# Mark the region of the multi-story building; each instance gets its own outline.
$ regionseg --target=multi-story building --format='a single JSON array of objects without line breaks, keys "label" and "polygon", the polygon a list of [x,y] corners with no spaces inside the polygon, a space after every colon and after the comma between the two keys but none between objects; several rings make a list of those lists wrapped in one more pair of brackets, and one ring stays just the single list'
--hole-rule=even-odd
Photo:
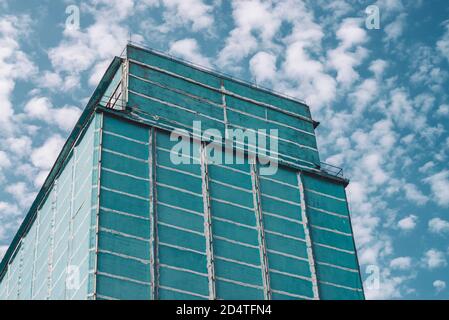
[{"label": "multi-story building", "polygon": [[328,170],[320,162],[315,135],[316,122],[312,119],[309,107],[304,103],[148,49],[128,44],[125,56],[113,60],[73,130],[5,255],[0,266],[0,299],[364,299],[345,190],[348,182],[339,172]]}]

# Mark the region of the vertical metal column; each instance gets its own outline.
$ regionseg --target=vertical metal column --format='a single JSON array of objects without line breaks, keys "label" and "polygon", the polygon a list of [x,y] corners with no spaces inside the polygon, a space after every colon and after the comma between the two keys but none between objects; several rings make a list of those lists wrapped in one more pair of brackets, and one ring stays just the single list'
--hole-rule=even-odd
[{"label": "vertical metal column", "polygon": [[19,266],[18,284],[17,299],[20,299],[21,293],[22,280],[23,272],[24,253],[25,243],[25,238],[22,238],[21,243],[21,248],[19,254],[20,255]]},{"label": "vertical metal column", "polygon": [[316,272],[315,267],[315,262],[310,234],[308,223],[307,213],[306,208],[304,187],[302,181],[302,176],[300,172],[298,172],[297,176],[300,195],[300,202],[301,212],[304,230],[307,249],[307,253],[312,282],[313,296],[315,300],[319,300],[319,292],[318,288]]},{"label": "vertical metal column", "polygon": [[36,236],[34,244],[33,264],[32,270],[31,285],[31,299],[33,299],[34,289],[36,274],[36,266],[37,254],[39,242],[40,217],[39,210],[38,210],[36,214],[36,217],[34,222],[36,225]]},{"label": "vertical metal column", "polygon": [[223,113],[223,117],[225,125],[225,130],[227,129],[228,121],[227,116],[226,101],[226,97],[225,93],[226,91],[224,85],[224,81],[225,80],[221,79],[221,85],[220,89],[222,94],[222,101]]},{"label": "vertical metal column", "polygon": [[200,142],[200,159],[201,165],[202,187],[203,202],[204,218],[204,231],[206,242],[207,269],[208,273],[209,297],[210,300],[216,300],[215,276],[214,261],[213,245],[212,224],[210,201],[209,194],[210,196],[209,183],[209,177],[207,161],[207,155],[206,153],[207,149],[205,143]]},{"label": "vertical metal column", "polygon": [[51,208],[52,212],[51,224],[50,235],[50,243],[48,263],[48,269],[47,284],[48,288],[47,293],[47,299],[51,299],[52,287],[52,277],[53,269],[54,247],[55,229],[56,223],[55,223],[57,207],[56,209],[57,202],[58,184],[58,179],[56,179],[53,186],[54,190]]},{"label": "vertical metal column", "polygon": [[121,106],[122,110],[125,110],[128,100],[128,95],[129,75],[129,61],[130,60],[126,59],[125,60],[122,64],[122,70],[121,89],[122,94],[121,99],[122,99]]},{"label": "vertical metal column", "polygon": [[8,299],[9,298],[10,282],[11,264],[11,259],[8,263],[6,273],[5,275],[6,279],[6,299]]},{"label": "vertical metal column", "polygon": [[149,214],[150,222],[150,263],[151,297],[152,300],[158,300],[158,279],[159,275],[158,270],[158,245],[157,222],[157,212],[156,203],[157,199],[156,180],[156,166],[157,162],[155,149],[156,143],[156,132],[153,126],[149,131],[149,154],[148,158],[149,168],[149,194],[150,204],[149,208],[150,210]]},{"label": "vertical metal column", "polygon": [[76,145],[73,149],[73,159],[71,177],[70,205],[69,232],[67,244],[67,261],[65,273],[65,282],[64,299],[68,298],[67,294],[68,294],[67,282],[68,278],[68,272],[71,265],[71,259],[73,247],[73,242],[72,244],[74,229],[73,223],[74,211],[74,206],[75,186],[76,172],[77,150]]},{"label": "vertical metal column", "polygon": [[99,138],[98,151],[97,149],[98,154],[97,173],[97,189],[96,214],[95,237],[94,266],[93,283],[93,299],[96,300],[97,296],[97,285],[98,263],[99,225],[100,223],[100,202],[101,180],[102,154],[103,132],[103,113],[98,113],[97,116],[100,117],[99,124],[98,132]]},{"label": "vertical metal column", "polygon": [[256,223],[258,232],[259,248],[260,257],[262,270],[262,276],[264,288],[264,296],[266,300],[271,300],[271,292],[269,272],[268,264],[268,260],[266,248],[265,235],[263,223],[263,219],[261,202],[260,189],[258,175],[257,164],[255,159],[250,161],[251,175],[253,194],[254,207],[256,215]]}]

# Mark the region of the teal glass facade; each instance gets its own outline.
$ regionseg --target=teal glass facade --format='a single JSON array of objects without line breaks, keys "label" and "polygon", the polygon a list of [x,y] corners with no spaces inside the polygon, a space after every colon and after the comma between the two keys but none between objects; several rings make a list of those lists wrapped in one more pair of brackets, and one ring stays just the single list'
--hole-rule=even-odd
[{"label": "teal glass facade", "polygon": [[[199,68],[152,51],[129,45],[125,57],[114,59],[74,130],[1,264],[0,275],[0,299],[364,299],[363,291],[345,192],[346,180],[321,169],[314,130],[317,124],[312,119],[308,105],[222,75]],[[230,150],[223,149],[222,157],[229,156],[233,162],[211,163],[212,146],[223,146],[223,141],[211,142],[201,134],[208,129],[216,129],[224,138],[226,129],[278,129],[277,172],[273,175],[263,175],[264,161],[250,161],[244,145],[236,145]],[[183,164],[174,163],[172,158],[177,142],[170,139],[170,131],[182,128],[188,134],[190,151]],[[202,132],[195,132],[193,121],[201,121]]]}]

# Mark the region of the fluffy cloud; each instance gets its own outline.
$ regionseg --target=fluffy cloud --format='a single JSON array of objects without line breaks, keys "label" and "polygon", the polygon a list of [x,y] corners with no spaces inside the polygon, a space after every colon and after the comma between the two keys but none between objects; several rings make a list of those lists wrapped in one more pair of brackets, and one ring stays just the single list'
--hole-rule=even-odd
[{"label": "fluffy cloud", "polygon": [[370,64],[369,69],[369,70],[373,72],[376,78],[381,78],[384,72],[388,66],[388,62],[384,60],[380,59],[376,59]]},{"label": "fluffy cloud", "polygon": [[409,231],[413,230],[416,226],[418,218],[418,217],[414,215],[410,215],[406,217],[398,221],[398,222],[397,226],[402,230]]},{"label": "fluffy cloud", "polygon": [[9,247],[5,245],[1,245],[0,248],[0,259],[2,259],[8,248]]},{"label": "fluffy cloud", "polygon": [[34,150],[31,155],[31,160],[34,165],[39,168],[44,169],[49,169],[51,168],[65,141],[60,135],[53,135],[46,140],[42,145]]},{"label": "fluffy cloud", "polygon": [[16,215],[20,212],[18,207],[14,204],[3,201],[0,201],[0,217],[5,216]]},{"label": "fluffy cloud", "polygon": [[406,183],[403,187],[404,189],[406,198],[410,200],[419,205],[423,205],[427,203],[428,199],[428,197],[423,194],[415,185],[410,183]]},{"label": "fluffy cloud", "polygon": [[0,181],[1,179],[1,175],[3,170],[11,166],[11,162],[9,158],[7,153],[3,151],[0,150]]},{"label": "fluffy cloud", "polygon": [[448,233],[449,231],[449,221],[444,220],[440,218],[434,218],[429,221],[428,226],[430,232],[438,234]]},{"label": "fluffy cloud", "polygon": [[356,91],[351,94],[351,96],[354,100],[354,104],[355,108],[361,111],[374,99],[378,90],[378,86],[376,80],[372,79],[365,79],[356,89]]},{"label": "fluffy cloud", "polygon": [[[13,156],[19,158],[24,158],[28,157],[31,150],[32,142],[31,138],[25,135],[22,136],[12,137],[6,139],[6,147],[11,154]],[[0,156],[0,167],[1,165],[1,155]],[[1,154],[1,150],[0,153]]]},{"label": "fluffy cloud", "polygon": [[337,72],[337,80],[345,86],[349,86],[350,85],[359,78],[359,74],[355,70],[356,67],[361,64],[363,60],[367,55],[367,51],[363,47],[359,46],[367,41],[367,35],[365,29],[361,27],[363,23],[363,19],[347,18],[342,23],[337,31],[337,37],[340,41],[340,46],[329,52],[329,63]]},{"label": "fluffy cloud", "polygon": [[17,80],[24,80],[34,75],[38,70],[26,53],[20,49],[20,45],[18,41],[30,31],[30,18],[27,16],[20,16],[2,15],[0,18],[0,102],[0,112],[2,116],[0,118],[0,135],[10,135],[14,129],[13,119],[14,111],[11,98]]},{"label": "fluffy cloud", "polygon": [[449,22],[446,22],[445,27],[445,32],[441,39],[437,42],[437,48],[440,53],[449,61]]},{"label": "fluffy cloud", "polygon": [[429,249],[429,250],[425,252],[424,256],[422,259],[422,261],[425,267],[429,269],[434,269],[444,267],[447,265],[447,262],[444,254],[445,253],[435,249]]},{"label": "fluffy cloud", "polygon": [[40,187],[44,181],[49,171],[53,165],[66,140],[59,135],[52,135],[39,147],[33,150],[31,154],[31,161],[33,165],[39,169],[39,173],[38,173],[34,182],[36,187]]},{"label": "fluffy cloud", "polygon": [[180,57],[204,67],[211,67],[210,60],[201,54],[199,46],[196,40],[192,38],[188,38],[173,42],[170,46],[169,52],[174,55]]},{"label": "fluffy cloud", "polygon": [[65,106],[63,107],[54,109],[52,117],[53,117],[54,121],[57,125],[57,126],[63,130],[68,131],[72,129],[77,121],[81,114],[81,110],[79,108],[72,106]]},{"label": "fluffy cloud", "polygon": [[386,110],[389,116],[402,128],[410,127],[416,130],[422,129],[426,124],[425,117],[416,110],[413,103],[410,99],[409,94],[406,89],[402,88],[398,88],[391,91],[390,96],[390,103],[388,109]]},{"label": "fluffy cloud", "polygon": [[406,270],[410,268],[412,260],[411,257],[400,257],[393,259],[390,263],[390,267],[393,269]]},{"label": "fluffy cloud", "polygon": [[436,201],[438,205],[445,207],[449,206],[449,170],[443,170],[439,172],[424,179],[424,183],[425,182],[430,185],[434,200]]},{"label": "fluffy cloud", "polygon": [[416,274],[412,273],[405,275],[400,276],[392,275],[390,268],[383,268],[379,275],[379,288],[372,288],[368,287],[365,281],[365,295],[368,300],[382,300],[402,298],[401,287],[406,287],[406,282],[415,278]]},{"label": "fluffy cloud", "polygon": [[[271,2],[256,0],[250,1],[232,1],[232,8],[235,27],[227,38],[225,46],[221,51],[218,58],[218,66],[231,67],[232,64],[240,61],[254,51],[259,45],[254,34],[259,33],[261,39],[265,44],[269,44],[281,25],[282,17],[282,6],[273,6]],[[302,10],[303,6],[296,9]]]},{"label": "fluffy cloud", "polygon": [[446,287],[446,282],[442,280],[435,280],[432,285],[435,289],[437,293],[439,293],[445,289]]},{"label": "fluffy cloud", "polygon": [[437,114],[441,116],[448,116],[449,114],[449,105],[447,104],[443,104],[441,105],[440,105],[437,111]]},{"label": "fluffy cloud", "polygon": [[403,13],[401,13],[396,17],[394,21],[389,24],[385,27],[385,32],[386,34],[385,41],[397,40],[402,34],[405,26],[407,14]]},{"label": "fluffy cloud", "polygon": [[[241,70],[239,63],[254,54],[250,62],[250,70],[257,81],[262,81],[273,74],[274,69],[276,73],[276,81],[273,85],[274,89],[305,100],[317,110],[334,99],[336,95],[336,81],[328,74],[324,62],[324,52],[320,52],[324,35],[322,28],[315,20],[314,13],[303,1],[297,0],[278,1],[274,2],[255,0],[248,1],[232,1],[232,7],[235,26],[226,38],[225,45],[218,55],[217,66],[231,70],[235,73]],[[271,57],[265,54],[255,54],[257,52],[265,52],[271,55],[280,56],[278,69]],[[280,31],[283,24],[291,26],[291,32],[280,36]],[[262,62],[268,63],[262,70]]]},{"label": "fluffy cloud", "polygon": [[22,210],[17,210],[15,213],[16,215],[23,212],[24,209],[28,209],[33,201],[36,195],[36,193],[30,190],[25,182],[18,182],[8,185],[5,189],[5,191],[11,195],[17,202]]},{"label": "fluffy cloud", "polygon": [[430,170],[435,167],[435,163],[433,161],[429,161],[427,162],[417,170],[422,173],[426,173]]},{"label": "fluffy cloud", "polygon": [[250,71],[254,78],[256,82],[273,81],[276,75],[276,56],[268,52],[260,51],[252,57],[249,63]]},{"label": "fluffy cloud", "polygon": [[45,120],[51,118],[51,110],[53,107],[49,99],[45,97],[34,97],[30,101],[29,100],[25,106],[25,112],[32,118],[36,118],[41,120]]},{"label": "fluffy cloud", "polygon": [[[95,21],[85,29],[77,29],[66,27],[63,33],[64,37],[57,47],[52,48],[47,52],[55,72],[47,72],[45,75],[55,87],[62,78],[64,88],[69,89],[76,88],[80,73],[85,71],[90,70],[90,79],[89,83],[93,85],[97,83],[99,77],[104,71],[106,67],[113,57],[120,54],[130,37],[130,31],[121,23],[134,12],[135,5],[133,0],[117,1],[93,0],[89,2],[83,3],[82,8],[84,12],[92,15]],[[131,35],[131,39],[135,41],[142,41],[141,35]],[[114,16],[114,20],[109,18]]]},{"label": "fluffy cloud", "polygon": [[212,13],[213,8],[211,5],[207,5],[203,0],[162,0],[163,5],[165,6],[167,10],[164,15],[165,19],[168,23],[167,28],[179,25],[180,24],[191,24],[192,30],[194,31],[198,31],[211,28],[214,22],[213,14]]},{"label": "fluffy cloud", "polygon": [[50,100],[46,97],[34,97],[28,101],[24,109],[28,117],[32,119],[38,119],[44,121],[48,123],[54,123],[63,130],[67,131],[73,128],[73,127],[82,112],[79,108],[71,106],[65,106],[61,108],[54,108]]}]

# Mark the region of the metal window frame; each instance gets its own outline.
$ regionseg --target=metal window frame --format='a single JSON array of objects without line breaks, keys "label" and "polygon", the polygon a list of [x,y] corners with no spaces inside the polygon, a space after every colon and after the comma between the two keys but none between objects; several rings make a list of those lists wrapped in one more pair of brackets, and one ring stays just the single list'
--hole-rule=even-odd
[{"label": "metal window frame", "polygon": [[262,276],[264,291],[264,296],[266,300],[271,300],[271,291],[269,270],[268,263],[267,249],[265,237],[265,231],[263,221],[263,217],[261,199],[261,195],[257,165],[257,162],[255,158],[251,158],[250,161],[250,165],[252,185],[253,195],[254,209],[256,216],[256,226],[258,231],[259,249],[261,265],[262,272]]}]

